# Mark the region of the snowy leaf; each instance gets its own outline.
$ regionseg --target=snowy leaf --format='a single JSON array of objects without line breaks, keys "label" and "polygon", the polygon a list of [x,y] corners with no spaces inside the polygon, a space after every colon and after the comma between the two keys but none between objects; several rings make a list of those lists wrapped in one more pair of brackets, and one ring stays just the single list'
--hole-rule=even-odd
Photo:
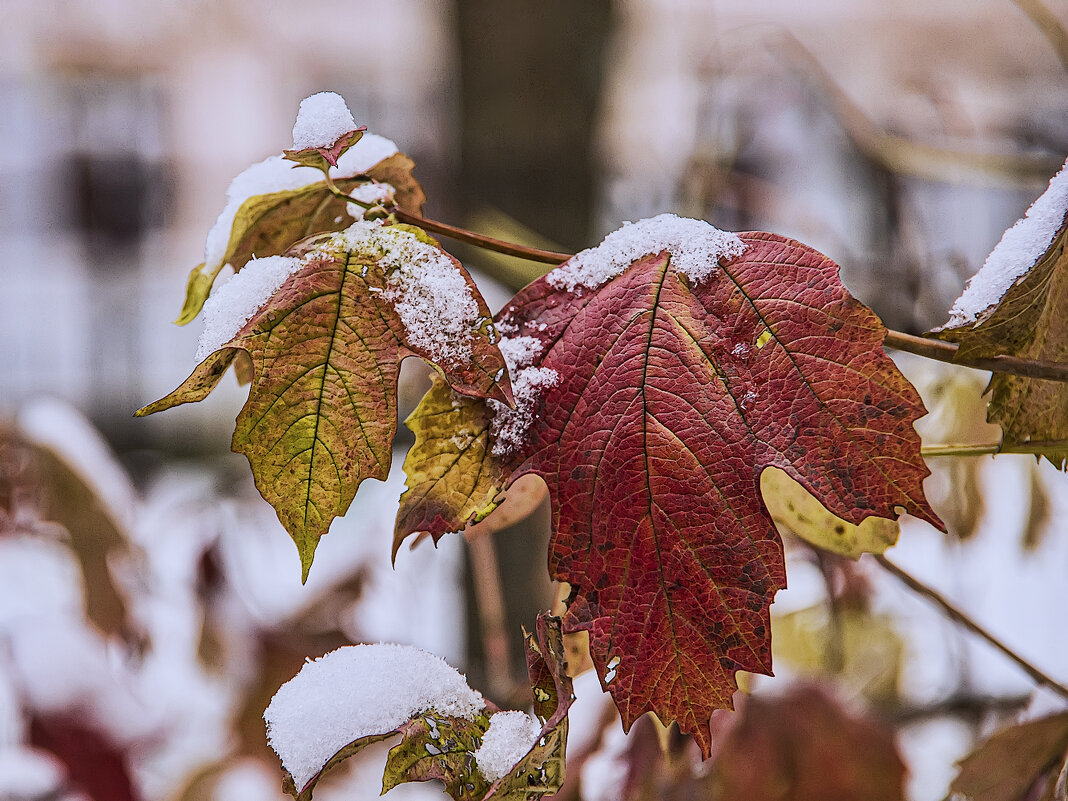
[{"label": "snowy leaf", "polygon": [[1068,712],[1012,726],[995,734],[961,762],[960,772],[951,785],[952,798],[962,801],[1020,801],[1024,799],[1052,799],[1055,785],[1068,757]]},{"label": "snowy leaf", "polygon": [[[420,493],[431,511],[423,515],[403,504],[399,540],[413,521],[437,538],[491,505],[500,489],[525,473],[544,478],[554,507],[549,559],[551,576],[571,585],[564,631],[589,631],[592,657],[627,726],[649,709],[691,734],[708,754],[711,711],[731,705],[737,669],[770,674],[769,603],[785,581],[781,544],[758,492],[763,468],[776,466],[797,481],[833,514],[856,526],[869,516],[895,518],[901,509],[937,524],[920,486],[927,472],[912,423],[925,412],[918,396],[881,349],[885,330],[875,316],[846,292],[833,261],[794,241],[761,232],[734,238],[703,223],[664,216],[627,227],[521,291],[498,317],[502,352],[511,362],[515,409],[436,393],[412,417],[424,426],[420,452],[442,461],[431,465],[409,459],[410,493]],[[448,465],[444,435],[429,422],[441,414],[455,414],[481,444],[463,454],[481,465],[483,482],[460,484]]]},{"label": "snowy leaf", "polygon": [[[229,299],[228,284],[220,288],[220,297],[238,309],[230,319],[237,331],[213,330],[207,356],[180,388],[137,413],[141,415],[204,399],[240,351],[251,357],[254,376],[248,400],[238,417],[232,448],[248,456],[259,491],[270,502],[297,545],[306,579],[316,546],[334,518],[345,513],[360,483],[368,477],[386,479],[396,427],[396,386],[401,359],[416,354],[435,364],[457,392],[508,400],[511,392],[486,304],[462,266],[417,228],[359,221],[307,253],[303,258],[277,257],[284,282],[245,323],[250,301],[242,286]],[[260,292],[271,288],[269,282],[255,284]]]},{"label": "snowy leaf", "polygon": [[[521,720],[513,717],[507,730],[515,742],[511,745],[504,743],[494,746],[499,751],[493,755],[492,763],[498,766],[496,773],[503,773],[493,784],[486,797],[504,801],[525,801],[556,793],[563,783],[567,728],[567,714],[573,700],[572,683],[566,672],[567,666],[560,619],[543,614],[538,617],[535,632],[526,635],[528,672],[534,697],[534,711],[541,728],[540,737],[523,727]],[[507,761],[505,754],[522,754],[522,739],[525,733],[531,744],[510,770],[502,771],[502,761]],[[480,766],[490,760],[490,755],[481,750],[476,754]]]},{"label": "snowy leaf", "polygon": [[[336,232],[346,228],[353,222],[350,210],[356,208],[331,194],[319,171],[308,167],[295,167],[280,156],[274,156],[250,168],[233,180],[227,195],[227,204],[209,235],[205,251],[205,263],[193,269],[189,277],[184,304],[177,323],[186,324],[197,316],[222,268],[228,263],[237,272],[252,258],[281,255],[297,242],[315,234]],[[419,214],[426,199],[422,189],[412,176],[413,162],[388,140],[368,134],[345,153],[330,173],[340,191],[350,193],[371,180],[392,186],[395,205],[402,210]]]},{"label": "snowy leaf", "polygon": [[802,486],[784,471],[774,467],[768,467],[761,473],[760,480],[762,498],[780,533],[787,531],[826,551],[855,559],[866,553],[880,554],[896,543],[899,532],[898,520],[873,516],[867,517],[858,525],[840,518],[830,512]]},{"label": "snowy leaf", "polygon": [[304,665],[298,674],[278,690],[265,712],[269,742],[279,756],[288,776],[287,789],[296,799],[310,799],[314,786],[326,771],[372,743],[388,739],[422,716],[452,720],[454,729],[462,719],[485,729],[485,702],[481,695],[469,688],[463,676],[437,656],[407,645],[359,645],[340,648]]},{"label": "snowy leaf", "polygon": [[351,113],[342,97],[332,92],[320,92],[301,101],[293,132],[293,149],[283,151],[285,159],[303,166],[312,167],[325,172],[331,167],[336,167],[339,158],[362,138],[366,128],[362,126],[357,127]]},{"label": "snowy leaf", "polygon": [[[1049,190],[1030,208],[1026,217],[1009,230],[952,310],[949,323],[931,333],[941,339],[959,343],[957,359],[975,359],[1004,354],[1049,363],[1068,363],[1068,328],[1062,322],[1068,310],[1068,167],[1051,181]],[[1040,454],[1064,469],[1068,461],[1068,383],[995,372],[991,379],[988,421],[1002,426],[1004,451],[1022,450]]]}]

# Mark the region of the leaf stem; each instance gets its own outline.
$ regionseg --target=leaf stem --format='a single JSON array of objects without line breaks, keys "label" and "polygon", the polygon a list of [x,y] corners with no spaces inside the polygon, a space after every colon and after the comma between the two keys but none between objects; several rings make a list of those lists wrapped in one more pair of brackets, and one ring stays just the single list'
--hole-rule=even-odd
[{"label": "leaf stem", "polygon": [[328,172],[324,170],[325,182],[330,193],[339,198],[362,208],[369,211],[374,205],[357,199],[346,193],[338,188],[331,177]]},{"label": "leaf stem", "polygon": [[461,228],[437,221],[428,219],[402,210],[394,207],[393,213],[397,220],[418,226],[436,234],[479,247],[507,255],[514,256],[541,263],[557,265],[569,260],[573,254],[553,252],[507,242],[489,237]]},{"label": "leaf stem", "polygon": [[1002,449],[1001,444],[969,445],[957,443],[948,443],[943,445],[922,446],[920,450],[921,456],[926,457],[965,456],[990,455],[1001,453]]},{"label": "leaf stem", "polygon": [[923,596],[938,606],[945,615],[985,641],[1011,660],[1038,684],[1048,687],[1064,698],[1068,700],[1068,687],[1050,677],[1015,652],[974,621],[937,591],[923,583],[882,555],[873,554],[874,559],[886,570],[915,592]]},{"label": "leaf stem", "polygon": [[[958,345],[887,329],[884,346],[934,360],[979,369],[1068,383],[1068,364],[1028,359],[1006,355],[973,359],[957,359]],[[572,258],[573,254],[549,251],[494,239],[472,231],[393,208],[394,217],[403,222],[421,227],[433,233],[485,249],[542,263],[558,265]]]}]

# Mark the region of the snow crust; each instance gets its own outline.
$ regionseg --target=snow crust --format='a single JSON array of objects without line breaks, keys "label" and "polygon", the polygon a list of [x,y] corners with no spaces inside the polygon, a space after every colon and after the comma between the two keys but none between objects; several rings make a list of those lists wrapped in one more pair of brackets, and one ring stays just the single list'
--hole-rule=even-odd
[{"label": "snow crust", "polygon": [[1026,274],[1046,251],[1063,223],[1068,212],[1068,159],[1063,168],[1051,179],[1048,188],[1030,207],[1023,218],[1006,231],[998,244],[989,255],[980,269],[969,281],[964,291],[950,310],[950,319],[944,328],[951,328],[974,323],[981,313],[998,303],[1017,280]]},{"label": "snow crust", "polygon": [[534,407],[544,391],[558,383],[559,376],[554,369],[542,367],[533,367],[533,362],[540,356],[544,346],[539,338],[527,336],[503,337],[499,343],[500,350],[505,359],[511,378],[515,408],[510,408],[500,401],[488,400],[494,415],[489,424],[493,440],[492,453],[497,456],[505,456],[522,448],[534,419]]},{"label": "snow crust", "polygon": [[214,288],[203,307],[204,328],[199,341],[195,359],[198,363],[229,341],[267,302],[290,276],[303,266],[303,260],[293,257],[273,256],[248,261],[244,268],[225,283]]},{"label": "snow crust", "polygon": [[297,675],[278,690],[264,714],[269,742],[298,786],[302,787],[345,745],[362,737],[389,733],[419,714],[432,709],[442,715],[471,719],[486,706],[481,694],[469,687],[462,675],[439,657],[412,646],[379,644],[346,646],[305,664]]},{"label": "snow crust", "polygon": [[600,245],[580,252],[566,263],[550,272],[545,278],[553,287],[573,292],[579,287],[595,289],[622,273],[630,264],[644,256],[665,251],[671,253],[671,266],[697,284],[703,281],[715,270],[720,259],[732,259],[744,253],[745,245],[737,235],[718,229],[704,221],[667,214],[661,214],[655,217],[624,224],[621,228],[607,235]]},{"label": "snow crust", "polygon": [[[349,192],[349,196],[361,202],[371,204],[385,204],[393,201],[395,194],[395,188],[389,183],[372,182],[358,184]],[[346,210],[355,220],[362,220],[364,210],[353,204],[346,204]]]},{"label": "snow crust", "polygon": [[453,260],[440,249],[422,241],[409,231],[377,221],[357,221],[331,242],[373,258],[386,275],[387,285],[381,296],[391,302],[405,328],[408,343],[438,362],[457,362],[470,356],[473,335],[472,330],[478,320],[479,308],[471,289]]},{"label": "snow crust", "polygon": [[[322,173],[314,168],[296,165],[279,154],[252,165],[233,179],[227,191],[225,207],[207,236],[204,259],[206,271],[212,271],[222,265],[230,239],[232,227],[237,213],[244,202],[253,196],[295,190],[324,180]],[[366,132],[362,138],[339,158],[337,166],[330,168],[330,176],[335,180],[352,177],[365,173],[382,161],[398,152],[397,146],[389,139]]]},{"label": "snow crust", "polygon": [[335,144],[342,135],[353,131],[358,127],[344,99],[338,94],[331,92],[321,92],[310,96],[301,101],[293,130],[293,149],[298,150],[310,148],[327,148]]},{"label": "snow crust", "polygon": [[490,719],[490,725],[483,737],[481,746],[474,754],[477,766],[481,773],[492,782],[506,776],[530,750],[541,734],[541,725],[535,718],[523,711],[502,711],[494,714]]}]

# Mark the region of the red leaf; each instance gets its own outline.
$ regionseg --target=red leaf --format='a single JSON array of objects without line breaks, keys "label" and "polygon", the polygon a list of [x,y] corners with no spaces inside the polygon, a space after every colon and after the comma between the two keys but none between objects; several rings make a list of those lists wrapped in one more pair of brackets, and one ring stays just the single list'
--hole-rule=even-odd
[{"label": "red leaf", "polygon": [[[589,630],[592,657],[605,686],[613,695],[626,727],[649,709],[693,735],[707,756],[710,746],[708,722],[713,709],[731,707],[737,669],[771,674],[769,603],[785,582],[781,545],[759,491],[760,472],[771,465],[787,472],[836,515],[856,524],[868,516],[896,517],[902,509],[939,526],[921,490],[926,471],[912,422],[926,412],[917,394],[882,350],[885,327],[841,285],[836,264],[800,243],[770,234],[743,234],[746,252],[725,266],[698,270],[665,252],[641,257],[592,290],[553,272],[524,289],[500,316],[501,352],[520,353],[513,376],[518,412],[499,409],[488,427],[495,440],[484,452],[491,490],[477,489],[464,507],[442,509],[453,501],[440,488],[455,483],[447,468],[412,464],[409,474],[420,479],[402,501],[402,520],[428,520],[408,507],[422,497],[435,502],[435,521],[464,525],[471,511],[486,506],[495,488],[531,471],[545,478],[553,501],[554,527],[548,562],[553,577],[572,585],[564,631]],[[425,431],[416,448],[441,450]],[[480,441],[476,416],[469,416],[472,442]],[[412,416],[420,420],[439,410],[432,405]]]},{"label": "red leaf", "polygon": [[786,697],[776,699],[748,698],[734,725],[727,733],[712,770],[722,801],[768,801],[787,798],[797,801],[901,801],[904,797],[905,767],[895,747],[891,732],[870,720],[850,716],[816,687],[801,686],[793,689]]}]

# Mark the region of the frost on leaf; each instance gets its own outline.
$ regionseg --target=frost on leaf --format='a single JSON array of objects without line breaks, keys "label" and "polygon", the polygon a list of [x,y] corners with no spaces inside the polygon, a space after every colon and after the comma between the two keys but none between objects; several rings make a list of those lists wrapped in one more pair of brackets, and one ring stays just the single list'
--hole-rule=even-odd
[{"label": "frost on leaf", "polygon": [[[952,309],[949,323],[931,333],[941,339],[959,343],[957,359],[971,359],[1010,355],[1047,363],[1068,364],[1068,330],[1062,320],[1068,309],[1068,166],[1051,180],[1049,189],[1033,205],[1024,218],[1008,231]],[[1002,426],[1004,451],[1021,450],[1041,454],[1064,469],[1068,460],[1068,383],[1000,373],[991,378],[988,420]]]},{"label": "frost on leaf", "polygon": [[[769,603],[786,581],[780,541],[760,495],[761,472],[775,466],[797,481],[831,513],[856,526],[869,516],[897,518],[897,507],[938,525],[921,489],[926,470],[912,423],[926,411],[915,391],[881,350],[885,331],[878,319],[843,288],[834,262],[798,242],[763,233],[741,235],[744,254],[728,235],[707,234],[705,249],[725,260],[698,270],[684,245],[684,269],[676,269],[674,250],[656,251],[677,224],[671,219],[666,237],[649,236],[650,253],[628,239],[621,246],[637,259],[621,270],[612,251],[595,254],[602,268],[574,271],[567,264],[525,288],[498,316],[498,329],[512,340],[537,340],[522,353],[535,354],[526,367],[552,371],[556,379],[535,394],[525,434],[495,449],[492,404],[432,391],[413,415],[418,440],[407,462],[410,489],[402,498],[396,541],[417,530],[439,537],[491,508],[499,492],[520,475],[537,474],[547,483],[554,510],[549,562],[552,577],[571,585],[564,631],[589,631],[592,658],[627,727],[647,710],[693,735],[707,755],[710,745],[708,723],[712,710],[731,706],[736,670],[771,673]],[[480,483],[465,482],[449,461],[448,454],[463,454],[466,470],[481,459]],[[445,440],[444,422],[462,421],[476,448]]]},{"label": "frost on leaf", "polygon": [[[186,324],[196,317],[222,268],[228,264],[237,272],[252,258],[285,254],[296,242],[316,234],[338,232],[352,224],[352,205],[331,194],[319,170],[305,166],[296,166],[278,154],[252,166],[235,178],[228,189],[226,205],[208,235],[205,247],[205,261],[190,273],[185,302],[177,323]],[[330,174],[339,189],[350,194],[371,181],[391,185],[393,202],[399,209],[419,214],[426,199],[422,189],[412,176],[413,162],[389,140],[373,134],[366,134],[340,157],[336,167],[330,168]]]},{"label": "frost on leaf", "polygon": [[971,801],[1015,801],[1019,799],[1053,799],[1063,797],[1064,786],[1057,792],[1057,785],[1068,771],[1068,712],[1012,726],[995,734],[960,763],[960,772],[949,787],[953,798]]},{"label": "frost on leaf", "polygon": [[[364,478],[386,479],[396,427],[396,385],[401,359],[413,354],[436,364],[451,387],[460,393],[509,401],[510,388],[487,307],[464,268],[417,228],[359,221],[306,254],[297,265],[283,264],[289,274],[276,292],[238,330],[216,334],[219,349],[209,354],[180,388],[137,413],[143,415],[206,397],[241,350],[252,359],[253,377],[249,398],[238,417],[232,448],[248,456],[259,492],[270,502],[297,545],[306,577],[317,543],[335,517],[344,514]],[[241,321],[248,307],[228,319]],[[240,304],[252,301],[240,292]]]}]

